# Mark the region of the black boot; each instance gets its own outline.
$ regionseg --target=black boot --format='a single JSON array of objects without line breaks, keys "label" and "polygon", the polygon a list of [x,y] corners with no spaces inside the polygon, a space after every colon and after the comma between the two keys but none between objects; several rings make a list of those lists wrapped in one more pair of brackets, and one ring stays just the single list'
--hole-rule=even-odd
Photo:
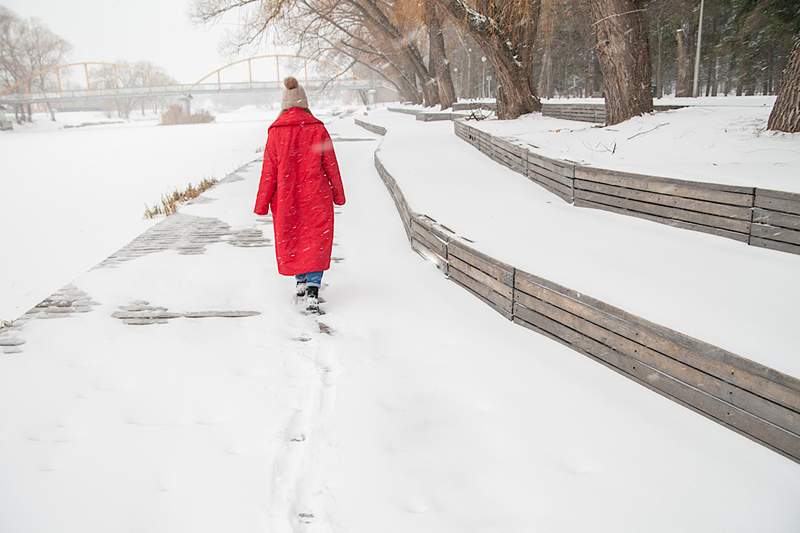
[{"label": "black boot", "polygon": [[320,310],[319,305],[319,287],[313,286],[308,286],[306,289],[306,311],[314,313],[319,313]]},{"label": "black boot", "polygon": [[298,281],[296,285],[296,296],[299,297],[303,297],[306,295],[307,287],[306,282],[304,281]]}]

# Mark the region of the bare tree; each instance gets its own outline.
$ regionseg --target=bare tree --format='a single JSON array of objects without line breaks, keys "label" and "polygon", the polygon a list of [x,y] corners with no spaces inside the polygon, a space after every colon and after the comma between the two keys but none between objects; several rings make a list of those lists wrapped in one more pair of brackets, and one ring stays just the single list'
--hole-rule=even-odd
[{"label": "bare tree", "polygon": [[783,81],[779,90],[777,98],[768,121],[768,129],[793,133],[800,132],[800,35],[797,36],[790,58],[789,63],[783,74]]},{"label": "bare tree", "polygon": [[456,94],[452,79],[450,67],[446,51],[442,20],[437,7],[430,1],[424,1],[424,20],[428,29],[430,50],[428,68],[435,74],[439,95],[440,104],[442,109],[450,108],[456,100]]},{"label": "bare tree", "polygon": [[591,0],[591,9],[597,31],[597,51],[604,82],[606,106],[606,120],[609,125],[619,123],[632,117],[653,111],[651,84],[651,69],[646,20],[644,16],[643,0]]},{"label": "bare tree", "polygon": [[[7,90],[16,90],[29,91],[35,88],[46,90],[47,73],[55,66],[62,64],[71,47],[64,39],[55,34],[37,19],[22,19],[6,8],[0,6],[0,79]],[[21,114],[19,109],[17,115],[20,120],[31,120],[31,106],[27,105]]]},{"label": "bare tree", "polygon": [[250,8],[245,13],[240,31],[233,35],[234,46],[243,47],[263,38],[271,24],[282,24],[283,36],[292,34],[303,37],[298,43],[308,49],[310,41],[321,46],[317,47],[318,52],[332,52],[340,56],[345,56],[384,77],[401,77],[392,81],[406,92],[420,90],[427,105],[438,103],[439,97],[435,76],[429,69],[415,40],[409,38],[401,30],[394,15],[394,2],[373,0],[195,0],[193,14],[195,20],[202,23],[212,22],[228,12]]},{"label": "bare tree", "polygon": [[537,30],[540,7],[540,0],[478,0],[469,4],[466,0],[429,0],[435,2],[463,32],[468,34],[475,40],[492,63],[498,82],[498,117],[506,119],[515,118],[522,114],[540,110],[541,104],[536,94],[533,78],[533,53]]}]

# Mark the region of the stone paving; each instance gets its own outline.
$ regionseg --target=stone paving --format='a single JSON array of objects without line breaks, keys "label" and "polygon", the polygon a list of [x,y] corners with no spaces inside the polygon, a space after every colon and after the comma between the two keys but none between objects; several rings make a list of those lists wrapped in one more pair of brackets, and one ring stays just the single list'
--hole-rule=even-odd
[{"label": "stone paving", "polygon": [[263,231],[257,228],[249,228],[234,230],[227,223],[215,218],[201,217],[179,213],[168,217],[139,236],[99,264],[96,268],[115,267],[124,262],[150,254],[170,250],[174,250],[183,255],[196,255],[205,254],[207,244],[223,242],[235,247],[263,247],[272,246],[272,240],[264,236]]},{"label": "stone paving", "polygon": [[209,310],[178,312],[169,311],[167,307],[151,306],[149,302],[142,300],[136,300],[127,305],[119,307],[118,311],[111,314],[112,318],[120,319],[127,325],[142,325],[163,324],[170,320],[180,318],[196,319],[201,318],[242,318],[260,315],[259,311]]},{"label": "stone paving", "polygon": [[0,346],[4,354],[20,353],[25,342],[20,336],[23,327],[30,319],[53,319],[66,318],[79,313],[88,313],[99,303],[92,300],[90,296],[75,286],[71,284],[60,289],[27,312],[21,317],[0,327]]},{"label": "stone paving", "polygon": [[[256,248],[273,246],[272,239],[265,237],[262,229],[255,227],[234,229],[228,224],[216,218],[194,216],[181,213],[177,213],[165,218],[93,268],[115,268],[124,263],[150,254],[172,250],[182,255],[204,255],[209,244],[222,243],[241,248]],[[87,294],[70,283],[41,302],[17,320],[0,322],[0,349],[4,355],[21,353],[25,342],[21,335],[25,323],[32,319],[48,319],[69,317],[79,313],[88,313],[98,304]],[[147,301],[137,300],[119,308],[111,316],[129,325],[144,325],[163,324],[173,319],[228,318],[240,318],[258,315],[258,311],[240,310],[192,310],[176,312],[163,307],[150,305]],[[257,161],[258,159],[239,168],[218,182],[223,184],[245,180],[239,173]],[[214,202],[213,198],[204,195],[192,200],[196,203]],[[256,224],[269,226],[273,223],[270,218],[260,218]]]}]

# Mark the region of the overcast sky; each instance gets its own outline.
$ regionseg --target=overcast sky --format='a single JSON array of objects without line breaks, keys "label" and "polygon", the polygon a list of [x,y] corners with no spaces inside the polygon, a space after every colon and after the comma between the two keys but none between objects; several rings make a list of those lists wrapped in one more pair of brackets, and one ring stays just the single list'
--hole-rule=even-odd
[{"label": "overcast sky", "polygon": [[190,0],[0,0],[0,4],[11,9],[23,17],[37,17],[54,31],[72,44],[73,50],[69,58],[72,62],[85,60],[106,61],[125,60],[129,61],[148,60],[166,69],[179,82],[193,82],[209,71],[227,62],[218,50],[225,29],[233,27],[236,17],[231,17],[223,23],[211,28],[198,27],[192,24],[188,16]]}]

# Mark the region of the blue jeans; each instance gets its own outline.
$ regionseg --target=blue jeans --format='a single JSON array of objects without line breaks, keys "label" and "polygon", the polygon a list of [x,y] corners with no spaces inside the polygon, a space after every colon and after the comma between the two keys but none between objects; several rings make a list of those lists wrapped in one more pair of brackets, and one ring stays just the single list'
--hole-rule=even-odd
[{"label": "blue jeans", "polygon": [[295,276],[296,280],[301,283],[304,282],[311,287],[320,287],[323,274],[322,270],[317,272],[311,272],[304,274],[300,274]]}]

